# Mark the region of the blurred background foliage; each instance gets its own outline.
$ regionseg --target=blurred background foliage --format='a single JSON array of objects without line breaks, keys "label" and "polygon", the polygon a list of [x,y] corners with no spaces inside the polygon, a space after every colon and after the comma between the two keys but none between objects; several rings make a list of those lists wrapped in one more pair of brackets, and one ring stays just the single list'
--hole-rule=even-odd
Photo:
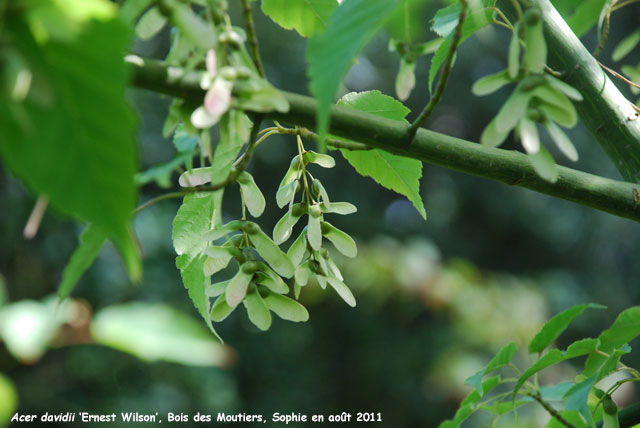
[{"label": "blurred background foliage", "polygon": [[[180,202],[168,200],[143,211],[134,222],[144,253],[144,281],[132,287],[115,249],[107,245],[75,291],[73,299],[58,305],[53,295],[82,228],[49,209],[35,239],[25,240],[21,233],[36,198],[16,179],[5,172],[0,176],[0,339],[0,426],[17,410],[23,413],[82,411],[107,414],[115,411],[213,413],[220,411],[271,414],[275,412],[329,413],[366,411],[382,413],[385,425],[432,427],[451,415],[468,390],[463,380],[481,368],[495,351],[510,341],[526,344],[546,319],[573,304],[594,301],[610,307],[579,319],[560,340],[559,346],[600,333],[622,309],[639,303],[640,253],[640,224],[535,193],[425,164],[421,190],[429,218],[425,223],[409,202],[358,175],[337,155],[337,168],[319,175],[334,200],[351,201],[360,211],[356,214],[331,220],[358,239],[359,255],[352,261],[335,255],[359,303],[351,310],[333,292],[305,286],[301,295],[312,316],[308,323],[296,324],[276,320],[269,333],[259,333],[239,310],[217,328],[227,343],[219,345],[200,321],[180,282],[170,235],[171,222]],[[486,28],[461,46],[446,95],[426,126],[440,132],[475,141],[508,94],[508,89],[480,99],[469,91],[474,80],[505,67],[507,33],[498,27]],[[280,89],[307,94],[304,39],[275,25],[256,10],[255,15],[267,76]],[[388,38],[401,28],[395,20],[373,40],[346,78],[344,92],[376,89],[393,96],[398,57],[387,51]],[[160,135],[170,99],[133,88],[128,96],[138,112],[140,170],[172,158],[175,148]],[[270,204],[260,222],[269,231],[282,214],[275,206],[275,191],[296,149],[292,136],[274,136],[257,150],[249,168]],[[583,127],[570,132],[581,156],[578,169],[619,179],[614,167]],[[420,43],[431,39],[427,22],[441,4],[420,0],[411,14],[411,38]],[[613,16],[610,43],[601,57],[610,58],[611,47],[637,26],[640,7]],[[158,58],[166,56],[169,34],[167,29],[153,40],[134,43],[133,52]],[[406,103],[415,112],[425,102],[428,60],[421,59],[417,67],[417,88]],[[542,426],[549,416],[532,406],[519,412],[519,426]],[[576,371],[567,364],[546,374],[553,383],[571,378]],[[226,192],[226,217],[237,216],[240,206],[236,192]],[[616,397],[621,405],[636,401],[639,394],[629,386]],[[141,188],[141,201],[165,191],[153,184]],[[242,22],[239,6],[232,2],[236,22]],[[638,367],[639,357],[632,354],[626,363]],[[595,45],[594,33],[584,39],[589,48]],[[488,424],[482,418],[469,421],[468,426]]]}]

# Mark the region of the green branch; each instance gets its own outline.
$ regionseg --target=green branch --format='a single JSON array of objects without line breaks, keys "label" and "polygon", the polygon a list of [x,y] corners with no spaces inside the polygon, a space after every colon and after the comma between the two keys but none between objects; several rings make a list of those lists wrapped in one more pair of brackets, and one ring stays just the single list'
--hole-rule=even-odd
[{"label": "green branch", "polygon": [[[519,152],[487,147],[478,144],[424,129],[419,129],[412,144],[407,147],[406,138],[409,125],[370,114],[340,106],[333,106],[331,113],[331,134],[404,156],[474,175],[529,189],[580,204],[616,215],[640,221],[639,186],[586,173],[560,166],[558,180],[554,183],[547,182],[536,174],[527,156]],[[204,95],[198,84],[198,76],[191,73],[183,73],[178,69],[169,70],[155,61],[136,59],[133,64],[133,85],[171,95],[192,98],[201,102]],[[265,117],[315,130],[317,103],[314,98],[290,93],[284,93],[290,104],[290,112],[284,113],[271,112]]]},{"label": "green branch", "polygon": [[[584,97],[584,101],[574,104],[582,121],[614,162],[621,174],[627,181],[640,182],[640,120],[637,119],[633,105],[618,89],[609,78],[596,60],[576,36],[553,6],[549,0],[533,0],[532,3],[540,8],[544,22],[546,40],[548,47],[548,66],[563,73],[565,81],[579,90]],[[510,19],[516,19],[518,14],[510,0],[499,0],[497,4]]]}]

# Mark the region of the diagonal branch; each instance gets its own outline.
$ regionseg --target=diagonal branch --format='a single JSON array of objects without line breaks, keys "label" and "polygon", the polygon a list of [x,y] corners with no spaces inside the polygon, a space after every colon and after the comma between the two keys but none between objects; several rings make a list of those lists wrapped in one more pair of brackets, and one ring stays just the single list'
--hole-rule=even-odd
[{"label": "diagonal branch", "polygon": [[[553,184],[540,178],[535,172],[526,155],[514,151],[492,148],[424,129],[419,129],[412,145],[406,146],[406,135],[409,125],[341,106],[333,106],[331,113],[331,134],[369,145],[399,155],[416,159],[470,174],[526,188],[620,216],[640,221],[640,185],[618,181],[559,166],[559,180]],[[169,70],[155,61],[138,59],[133,64],[133,85],[171,95],[201,100],[204,95],[198,84],[200,78],[189,73],[180,74],[180,69]],[[317,103],[314,98],[290,93],[284,93],[290,104],[290,109],[288,113],[268,112],[265,117],[315,130]]]}]

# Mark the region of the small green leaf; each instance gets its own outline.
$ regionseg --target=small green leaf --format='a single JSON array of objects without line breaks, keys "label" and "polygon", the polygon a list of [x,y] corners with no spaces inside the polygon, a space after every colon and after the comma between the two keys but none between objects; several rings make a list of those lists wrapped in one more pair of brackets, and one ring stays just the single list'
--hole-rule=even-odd
[{"label": "small green leaf", "polygon": [[544,146],[540,145],[538,153],[530,154],[527,156],[538,175],[545,180],[553,183],[557,181],[559,173],[556,163],[551,155]]},{"label": "small green leaf", "polygon": [[252,284],[249,292],[243,302],[247,312],[249,320],[262,331],[266,331],[270,328],[272,320],[269,309],[260,295],[255,285]]},{"label": "small green leaf", "polygon": [[335,161],[333,157],[327,154],[323,154],[317,153],[313,151],[308,151],[303,154],[303,160],[306,164],[311,163],[316,164],[324,168],[333,168],[335,165]]},{"label": "small green leaf", "polygon": [[490,94],[496,91],[506,85],[511,83],[511,79],[507,73],[507,72],[503,70],[497,73],[486,76],[476,81],[473,86],[472,89],[473,94],[477,96],[482,96]]},{"label": "small green leaf", "polygon": [[211,228],[211,220],[214,209],[214,201],[211,193],[195,193],[186,195],[173,221],[172,237],[175,250],[178,255],[187,254],[193,257],[206,249],[207,244],[202,235]]},{"label": "small green leaf", "polygon": [[346,215],[351,214],[357,212],[357,207],[350,203],[346,202],[333,202],[330,207],[321,206],[323,213],[333,213],[342,215]]},{"label": "small green leaf", "polygon": [[240,185],[244,202],[250,214],[254,217],[259,217],[264,211],[266,204],[264,196],[256,184],[252,176],[247,171],[243,171],[238,178],[238,181]]},{"label": "small green leaf", "polygon": [[324,30],[327,22],[332,12],[338,5],[337,0],[262,0],[261,5],[263,13],[268,16],[275,22],[284,28],[289,30],[294,29],[303,37],[310,37],[313,33]]},{"label": "small green leaf", "polygon": [[61,301],[67,298],[85,271],[89,268],[96,258],[102,248],[107,236],[105,232],[95,225],[89,225],[82,233],[79,239],[79,244],[64,269],[61,282],[58,288],[58,298]]},{"label": "small green leaf", "polygon": [[512,342],[502,347],[489,363],[485,369],[484,373],[487,374],[506,366],[510,363],[517,350],[517,346],[515,342]]},{"label": "small green leaf", "polygon": [[334,277],[328,276],[326,280],[332,287],[349,306],[354,307],[356,306],[356,302],[355,298],[349,288],[341,281]]},{"label": "small green leaf", "polygon": [[279,188],[276,194],[276,201],[279,208],[282,208],[288,204],[290,204],[294,197],[300,186],[298,181],[294,181],[284,186]]},{"label": "small green leaf", "polygon": [[[295,207],[292,212],[288,212],[278,221],[274,227],[273,234],[273,238],[276,244],[281,244],[287,240],[291,235],[293,228],[301,217],[301,215],[294,215]],[[295,205],[300,206],[300,203]]]},{"label": "small green leaf", "polygon": [[311,92],[318,101],[318,106],[316,118],[317,130],[322,140],[327,134],[329,123],[329,108],[333,101],[339,86],[352,64],[354,59],[385,21],[396,5],[397,0],[351,0],[345,2],[335,9],[328,21],[326,29],[321,33],[317,33],[311,38],[307,51]]},{"label": "small green leaf", "polygon": [[222,295],[226,290],[230,281],[231,280],[227,280],[225,281],[224,281],[213,284],[210,285],[205,288],[205,292],[206,296],[211,297],[217,297]]},{"label": "small green leaf", "polygon": [[588,410],[587,402],[588,396],[596,380],[596,376],[591,376],[576,384],[565,394],[565,408],[568,410],[574,410],[581,411],[586,408]]},{"label": "small green leaf", "polygon": [[298,266],[303,259],[307,249],[306,231],[307,229],[305,226],[305,228],[291,246],[288,251],[287,254],[294,266]]},{"label": "small green leaf", "polygon": [[525,115],[531,99],[532,93],[522,90],[522,84],[520,84],[503,105],[499,111],[495,119],[496,123],[496,131],[502,133],[511,131]]},{"label": "small green leaf", "polygon": [[236,307],[245,297],[250,283],[254,274],[245,272],[241,266],[236,275],[232,278],[227,287],[225,294],[227,304],[232,307]]},{"label": "small green leaf", "polygon": [[147,40],[150,39],[162,30],[167,22],[166,16],[163,16],[157,7],[153,7],[144,13],[138,22],[135,27],[135,31],[138,37],[143,40]]},{"label": "small green leaf", "polygon": [[309,314],[306,308],[296,301],[285,296],[271,293],[264,297],[264,301],[271,311],[272,311],[282,319],[294,322],[306,322],[309,318]]},{"label": "small green leaf", "polygon": [[210,316],[212,321],[216,322],[220,322],[227,318],[231,314],[235,308],[235,306],[231,306],[226,302],[226,298],[223,292],[218,298],[214,304],[211,311]]},{"label": "small green leaf", "polygon": [[572,307],[564,311],[559,313],[550,319],[534,337],[529,344],[529,353],[536,353],[541,352],[547,347],[553,343],[567,328],[573,320],[582,314],[587,308],[598,309],[604,309],[605,307],[595,304],[581,304]]},{"label": "small green leaf", "polygon": [[308,282],[309,278],[313,276],[315,272],[311,268],[311,264],[314,263],[312,260],[307,260],[296,267],[295,274],[295,282],[301,286],[305,286]]},{"label": "small green leaf", "polygon": [[521,143],[526,152],[531,155],[536,154],[540,149],[540,144],[539,135],[537,130],[536,123],[530,120],[525,117],[520,122],[519,126]]},{"label": "small green leaf", "polygon": [[624,38],[615,48],[612,53],[612,57],[613,61],[618,62],[630,53],[640,42],[640,29],[636,29]]},{"label": "small green leaf", "polygon": [[552,138],[559,149],[567,158],[574,162],[578,160],[578,153],[576,149],[565,133],[552,121],[546,121],[545,126],[549,134]]},{"label": "small green leaf", "polygon": [[277,244],[262,231],[259,229],[254,233],[249,234],[249,239],[262,258],[267,261],[272,268],[279,274],[287,278],[291,278],[294,273],[294,267],[286,254],[279,248]]},{"label": "small green leaf", "polygon": [[[599,336],[600,342],[599,350],[608,354],[612,354],[614,350],[620,348],[635,338],[640,334],[640,306],[635,306],[621,312],[610,328],[606,330]],[[594,374],[607,358],[598,354],[591,354],[587,360],[584,373],[587,376]]]},{"label": "small green leaf", "polygon": [[347,234],[327,222],[322,222],[321,226],[323,235],[343,254],[348,257],[355,257],[357,254],[357,247],[355,241]]},{"label": "small green leaf", "polygon": [[318,212],[321,209],[317,206],[313,206],[309,208],[307,232],[306,236],[309,243],[312,248],[317,251],[321,248],[322,244],[321,221],[322,219],[321,214],[314,213],[313,208],[317,208]]},{"label": "small green leaf", "polygon": [[546,63],[547,53],[547,49],[543,31],[543,20],[539,9],[532,7],[527,10],[524,17],[525,23],[525,56],[528,68],[534,73],[543,73]]},{"label": "small green leaf", "polygon": [[512,79],[516,78],[519,72],[520,66],[520,53],[519,22],[517,22],[514,27],[509,47],[508,64],[508,77]]},{"label": "small green leaf", "polygon": [[501,145],[506,139],[510,131],[502,132],[498,132],[496,124],[496,119],[494,118],[485,128],[481,136],[481,144],[490,147],[496,147]]},{"label": "small green leaf", "polygon": [[395,86],[396,95],[400,101],[404,101],[409,98],[410,95],[415,86],[416,81],[415,76],[416,61],[408,61],[401,57],[400,66],[396,77]]}]

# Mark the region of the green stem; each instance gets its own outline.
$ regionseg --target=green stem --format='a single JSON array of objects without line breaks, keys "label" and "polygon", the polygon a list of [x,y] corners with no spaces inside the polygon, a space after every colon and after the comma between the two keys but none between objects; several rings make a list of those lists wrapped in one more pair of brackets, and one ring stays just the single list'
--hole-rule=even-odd
[{"label": "green stem", "polygon": [[[486,147],[478,144],[424,129],[418,131],[412,145],[406,145],[407,124],[341,106],[334,106],[331,111],[331,134],[390,152],[470,174],[522,187],[604,211],[618,216],[640,221],[640,186],[610,179],[559,166],[559,179],[553,183],[541,179],[535,172],[527,156],[515,151]],[[174,70],[172,76],[177,74],[180,78],[171,78],[166,68],[151,60],[141,60],[133,63],[133,83],[137,86],[176,96],[191,98],[200,101],[204,95],[197,76],[180,75],[179,70]],[[265,114],[267,118],[314,129],[318,102],[310,97],[283,92],[290,105],[288,113],[271,112]],[[608,116],[607,112],[597,111],[598,116]],[[623,126],[609,126],[618,130]],[[596,63],[601,77],[603,72]]]},{"label": "green stem", "polygon": [[244,18],[246,26],[247,40],[252,58],[260,75],[265,78],[265,74],[261,58],[259,52],[258,40],[251,9],[250,0],[242,0]]},{"label": "green stem", "polygon": [[434,93],[427,104],[419,115],[410,126],[407,132],[407,140],[409,143],[413,142],[417,131],[431,114],[441,99],[447,84],[452,67],[455,54],[462,38],[462,28],[466,17],[467,7],[467,0],[460,0],[461,7],[458,19],[458,23],[452,40]]},{"label": "green stem", "polygon": [[554,418],[559,422],[568,428],[578,428],[572,424],[568,421],[555,409],[551,405],[545,401],[539,393],[528,393],[526,394],[536,401]]}]

